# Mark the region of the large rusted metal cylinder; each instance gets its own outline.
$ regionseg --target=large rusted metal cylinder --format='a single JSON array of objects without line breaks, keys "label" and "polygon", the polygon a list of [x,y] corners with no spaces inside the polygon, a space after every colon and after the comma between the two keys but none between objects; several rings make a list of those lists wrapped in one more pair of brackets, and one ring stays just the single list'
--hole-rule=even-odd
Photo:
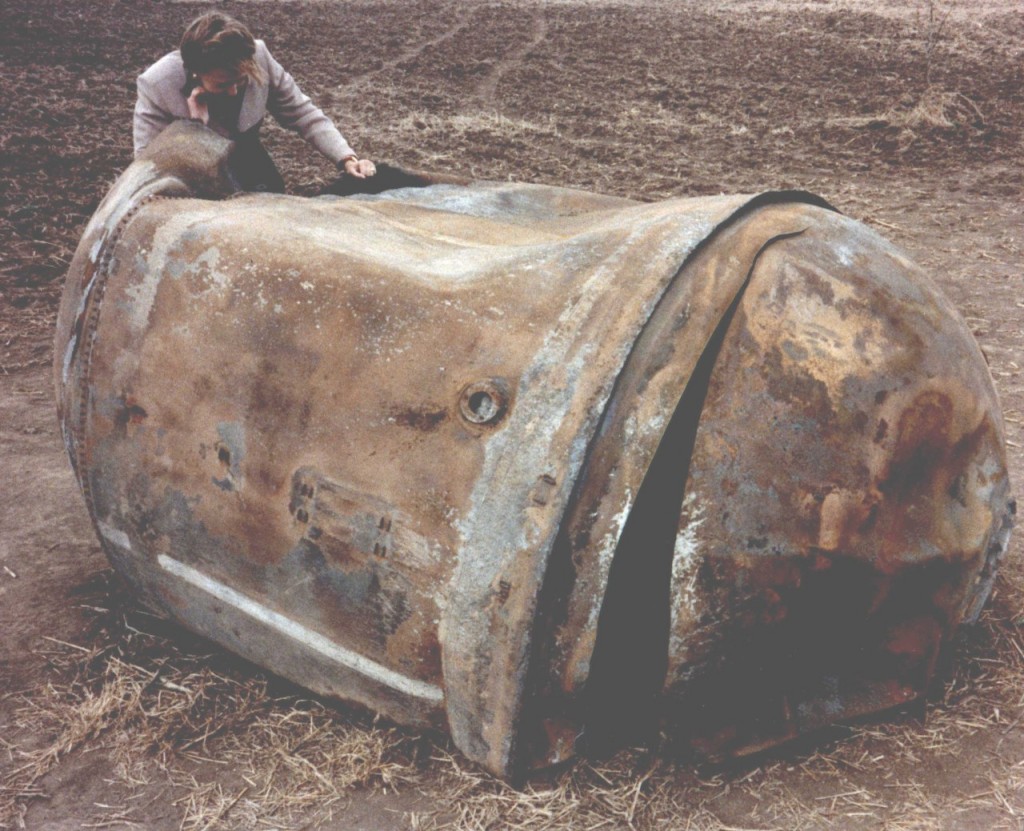
[{"label": "large rusted metal cylinder", "polygon": [[402,723],[447,728],[466,755],[507,778],[568,757],[622,705],[650,717],[630,722],[628,741],[656,727],[713,757],[746,753],[829,723],[895,706],[924,694],[942,647],[956,627],[977,617],[1006,546],[1011,510],[1000,410],[984,360],[960,317],[923,273],[885,240],[805,193],[638,202],[554,188],[505,184],[440,185],[347,199],[234,194],[230,143],[193,124],[172,126],[116,183],[85,232],[69,274],[58,324],[55,367],[60,415],[68,450],[103,546],[118,571],[149,603],[226,647],[321,694],[362,703]]}]

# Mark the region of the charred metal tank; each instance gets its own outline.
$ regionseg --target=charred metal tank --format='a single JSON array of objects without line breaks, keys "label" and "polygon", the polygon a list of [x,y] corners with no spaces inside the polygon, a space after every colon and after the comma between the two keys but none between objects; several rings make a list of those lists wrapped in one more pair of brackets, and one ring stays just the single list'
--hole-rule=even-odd
[{"label": "charred metal tank", "polygon": [[806,193],[776,193],[642,203],[551,187],[485,183],[404,189],[369,197],[312,199],[233,192],[229,143],[195,124],[171,127],[114,185],[85,232],[70,270],[59,319],[55,363],[59,411],[67,447],[101,543],[120,574],[148,603],[238,653],[323,695],[362,703],[401,723],[447,729],[465,754],[504,778],[561,761],[581,749],[662,732],[717,759],[750,752],[827,724],[901,705],[924,694],[944,644],[959,625],[978,616],[1006,547],[1011,513],[1001,415],[986,364],[963,321],[926,276],[890,243]]}]

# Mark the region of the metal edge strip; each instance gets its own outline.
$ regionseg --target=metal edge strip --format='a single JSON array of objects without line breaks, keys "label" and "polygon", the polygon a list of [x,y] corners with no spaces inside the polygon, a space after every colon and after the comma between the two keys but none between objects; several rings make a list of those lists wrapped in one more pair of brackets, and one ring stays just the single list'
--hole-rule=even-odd
[{"label": "metal edge strip", "polygon": [[444,700],[443,690],[435,685],[402,675],[389,668],[350,650],[297,622],[259,603],[188,565],[165,555],[158,555],[158,562],[162,569],[220,601],[229,605],[256,621],[331,660],[374,681],[413,697],[439,703]]}]

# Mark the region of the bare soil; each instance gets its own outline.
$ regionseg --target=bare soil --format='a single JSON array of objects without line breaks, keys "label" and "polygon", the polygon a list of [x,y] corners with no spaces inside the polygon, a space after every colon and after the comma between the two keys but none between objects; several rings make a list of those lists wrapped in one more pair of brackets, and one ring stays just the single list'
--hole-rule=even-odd
[{"label": "bare soil", "polygon": [[[0,103],[0,461],[0,828],[295,829],[489,828],[868,829],[1024,829],[1024,534],[1016,535],[988,610],[953,648],[925,706],[847,729],[728,768],[711,769],[637,749],[603,760],[582,760],[515,793],[465,763],[444,739],[375,723],[370,714],[328,706],[152,616],[129,597],[100,552],[58,436],[49,371],[52,330],[64,272],[85,223],[131,155],[130,125],[136,75],[173,45],[184,25],[206,5],[105,0],[6,0],[0,8],[0,53],[5,91]],[[1012,481],[1024,482],[1024,165],[1024,10],[1019,1],[969,3],[817,0],[626,1],[416,0],[353,3],[263,2],[221,4],[251,26],[364,155],[399,165],[473,176],[566,185],[644,199],[796,187],[814,191],[903,246],[932,273],[968,321],[987,357],[1004,407]],[[334,175],[330,166],[294,136],[269,126],[266,140],[294,193],[312,195]]]}]

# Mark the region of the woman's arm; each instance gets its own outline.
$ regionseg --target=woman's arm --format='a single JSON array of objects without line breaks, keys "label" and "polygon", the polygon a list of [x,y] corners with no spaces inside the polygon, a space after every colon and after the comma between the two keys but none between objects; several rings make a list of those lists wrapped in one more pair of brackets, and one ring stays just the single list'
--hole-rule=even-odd
[{"label": "woman's arm", "polygon": [[137,157],[148,144],[161,132],[176,119],[173,115],[159,106],[156,102],[149,82],[143,75],[137,79],[137,98],[134,110],[133,127],[134,155]]},{"label": "woman's arm", "polygon": [[332,162],[337,164],[347,158],[356,156],[355,152],[331,120],[303,93],[289,73],[264,49],[265,61],[263,65],[268,74],[269,91],[267,105],[268,111],[283,127],[295,131]]}]

